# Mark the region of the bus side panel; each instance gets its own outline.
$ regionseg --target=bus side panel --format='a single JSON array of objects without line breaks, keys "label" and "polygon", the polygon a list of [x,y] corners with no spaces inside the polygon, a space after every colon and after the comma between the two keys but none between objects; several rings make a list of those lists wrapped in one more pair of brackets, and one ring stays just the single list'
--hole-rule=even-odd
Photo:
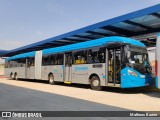
[{"label": "bus side panel", "polygon": [[6,77],[10,77],[10,75],[13,71],[13,68],[5,68],[4,71],[4,76]]},{"label": "bus side panel", "polygon": [[14,70],[15,73],[16,71],[18,78],[25,78],[25,67],[15,67]]},{"label": "bus side panel", "polygon": [[156,44],[156,56],[157,66],[157,70],[156,83],[156,87],[159,88],[160,88],[160,51],[159,53],[160,49],[160,34],[159,32]]},{"label": "bus side panel", "polygon": [[95,64],[84,64],[72,65],[72,83],[76,83],[89,84],[89,79],[90,75],[95,74],[97,74],[99,76],[100,80],[101,86],[105,86],[105,63],[97,63]]},{"label": "bus side panel", "polygon": [[86,64],[80,64],[78,65],[72,65],[72,71],[71,69],[72,73],[72,76],[71,74],[72,78],[72,81],[70,82],[75,83],[89,84],[88,76],[89,70],[89,63],[88,65]]},{"label": "bus side panel", "polygon": [[28,73],[29,71],[28,75],[29,74],[28,78],[29,76],[29,79],[35,79],[35,66],[31,66],[27,69],[29,69]]},{"label": "bus side panel", "polygon": [[63,65],[48,65],[46,66],[42,66],[42,79],[44,80],[48,80],[48,76],[50,72],[51,73],[54,75],[54,79],[55,81],[59,81],[63,82]]},{"label": "bus side panel", "polygon": [[13,68],[5,68],[4,74],[6,77],[10,77],[11,72],[14,76],[15,73],[17,73],[18,78],[25,78],[25,67],[15,67]]}]

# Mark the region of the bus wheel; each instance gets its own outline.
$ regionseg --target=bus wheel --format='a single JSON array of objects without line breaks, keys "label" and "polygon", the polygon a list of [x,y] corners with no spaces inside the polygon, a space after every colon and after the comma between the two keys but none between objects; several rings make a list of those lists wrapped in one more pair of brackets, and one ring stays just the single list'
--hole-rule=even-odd
[{"label": "bus wheel", "polygon": [[93,76],[91,79],[90,85],[91,83],[91,89],[95,90],[99,90],[98,91],[102,89],[101,84],[100,86],[100,81],[98,77],[99,76]]},{"label": "bus wheel", "polygon": [[17,72],[16,74],[15,72],[14,79],[14,80],[18,80]]},{"label": "bus wheel", "polygon": [[10,75],[10,79],[13,80],[14,78],[14,76],[12,72]]},{"label": "bus wheel", "polygon": [[53,74],[49,74],[49,84],[51,85],[55,84],[54,79],[54,78]]}]

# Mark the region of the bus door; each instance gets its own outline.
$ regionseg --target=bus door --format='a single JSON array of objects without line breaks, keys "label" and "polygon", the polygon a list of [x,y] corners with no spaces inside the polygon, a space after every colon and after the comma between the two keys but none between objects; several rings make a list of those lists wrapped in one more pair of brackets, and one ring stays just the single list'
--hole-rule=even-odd
[{"label": "bus door", "polygon": [[72,53],[65,53],[64,66],[65,64],[64,71],[64,82],[69,83],[71,83],[71,75],[72,67],[71,69],[72,65]]},{"label": "bus door", "polygon": [[26,78],[30,78],[30,59],[28,58],[26,58],[26,69],[25,67],[26,71],[25,69]]},{"label": "bus door", "polygon": [[115,86],[119,86],[120,82],[120,78],[121,64],[120,66],[121,62],[121,56],[120,52],[121,54],[120,50],[121,51],[120,47],[116,48],[112,48],[108,49],[108,82],[107,80],[108,85]]},{"label": "bus door", "polygon": [[29,57],[31,58],[27,58],[26,61],[26,78],[31,79],[35,79],[35,61],[34,63],[35,59],[34,57]]}]

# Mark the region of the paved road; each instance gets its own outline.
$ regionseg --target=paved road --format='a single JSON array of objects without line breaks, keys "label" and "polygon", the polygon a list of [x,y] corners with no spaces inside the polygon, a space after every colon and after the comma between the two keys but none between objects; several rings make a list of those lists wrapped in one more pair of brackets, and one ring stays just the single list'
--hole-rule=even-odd
[{"label": "paved road", "polygon": [[[100,101],[102,100],[100,99],[105,99],[101,101],[108,101],[106,102],[113,101],[118,101],[121,94],[125,97],[126,101],[124,102],[130,102],[126,99],[131,99],[132,98],[128,98],[124,95],[131,96],[137,94],[141,96],[142,93],[138,93],[134,91],[128,92],[119,92],[119,90],[109,89],[111,91],[94,91],[90,90],[87,86],[78,86],[80,85],[68,86],[61,85],[51,86],[45,83],[47,82],[35,81],[37,82],[26,81],[20,80],[22,81],[16,81],[4,79],[0,78],[0,111],[90,111],[94,110],[95,111],[124,111],[128,110],[121,107],[117,107],[105,104],[101,104],[94,101]],[[100,120],[111,120],[120,119],[118,118],[105,118],[101,117],[97,118],[92,118],[89,117],[85,118],[77,118],[76,119],[82,120],[95,120],[93,119]],[[160,99],[158,95],[157,97],[157,93],[151,96],[150,93],[145,93],[146,97],[151,97],[155,99]],[[111,100],[107,100],[106,96],[105,96],[98,98],[99,93],[101,95],[108,94],[108,99],[110,99]],[[122,118],[119,120],[126,120],[130,119],[132,120],[134,118]],[[75,120],[75,119],[75,118],[63,118],[64,119],[69,120]],[[110,96],[109,94],[116,94],[117,96],[116,98],[114,95]],[[157,118],[152,118],[154,120],[160,120]],[[12,118],[12,120],[17,120],[17,118]],[[146,118],[146,120],[150,120],[151,118]],[[56,118],[56,119],[61,120],[62,118]],[[143,118],[136,118],[138,120]],[[52,118],[47,118],[48,119],[54,119]],[[41,118],[45,120],[46,118],[45,118]],[[75,97],[79,96],[79,98]],[[88,100],[85,99],[88,98]],[[57,91],[54,90],[56,89]]]}]

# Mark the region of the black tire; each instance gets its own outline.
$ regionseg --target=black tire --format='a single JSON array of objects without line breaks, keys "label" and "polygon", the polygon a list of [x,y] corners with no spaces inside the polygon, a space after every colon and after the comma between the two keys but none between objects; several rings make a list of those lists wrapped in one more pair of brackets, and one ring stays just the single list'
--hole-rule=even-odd
[{"label": "black tire", "polygon": [[54,85],[55,83],[53,74],[49,74],[48,80],[50,85]]},{"label": "black tire", "polygon": [[100,80],[98,76],[92,76],[90,83],[91,87],[91,89],[99,91],[103,89],[102,88],[100,84]]},{"label": "black tire", "polygon": [[18,80],[18,77],[16,72],[14,75],[14,80]]},{"label": "black tire", "polygon": [[10,79],[13,80],[14,78],[14,76],[12,72],[10,75]]}]

